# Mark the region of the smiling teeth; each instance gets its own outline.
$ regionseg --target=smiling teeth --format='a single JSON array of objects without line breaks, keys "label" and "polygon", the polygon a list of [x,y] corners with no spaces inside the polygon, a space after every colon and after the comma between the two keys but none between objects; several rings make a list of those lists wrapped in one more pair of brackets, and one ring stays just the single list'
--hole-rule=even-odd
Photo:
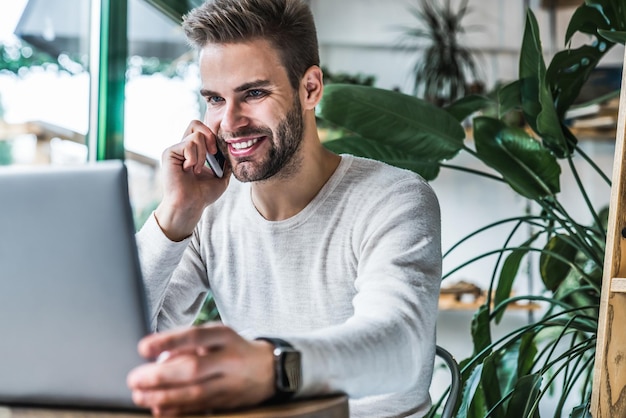
[{"label": "smiling teeth", "polygon": [[244,142],[239,142],[231,143],[232,147],[238,150],[249,148],[258,142],[258,139],[254,139]]}]

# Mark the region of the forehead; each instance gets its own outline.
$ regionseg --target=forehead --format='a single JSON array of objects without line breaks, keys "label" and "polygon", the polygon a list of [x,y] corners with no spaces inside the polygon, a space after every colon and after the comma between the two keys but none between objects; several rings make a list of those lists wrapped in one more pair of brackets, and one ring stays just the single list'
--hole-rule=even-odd
[{"label": "forehead", "polygon": [[210,88],[216,91],[233,88],[252,81],[265,80],[278,85],[288,82],[287,72],[281,61],[277,51],[267,40],[256,40],[240,43],[217,44],[211,43],[202,48],[199,58],[200,72],[203,88]]}]

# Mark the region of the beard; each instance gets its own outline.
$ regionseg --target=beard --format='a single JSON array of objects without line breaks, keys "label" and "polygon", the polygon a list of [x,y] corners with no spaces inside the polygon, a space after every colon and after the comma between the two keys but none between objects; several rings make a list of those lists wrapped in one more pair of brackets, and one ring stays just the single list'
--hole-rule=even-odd
[{"label": "beard", "polygon": [[[294,94],[294,100],[291,107],[284,117],[279,122],[275,131],[266,126],[248,127],[239,131],[225,135],[230,137],[247,136],[265,136],[271,147],[266,157],[260,161],[256,161],[250,158],[234,158],[228,153],[233,170],[233,175],[241,182],[263,181],[278,175],[280,179],[289,176],[300,167],[301,159],[297,154],[303,139],[304,125],[301,105],[298,96]],[[218,139],[223,149],[227,147],[223,134],[219,134]]]}]

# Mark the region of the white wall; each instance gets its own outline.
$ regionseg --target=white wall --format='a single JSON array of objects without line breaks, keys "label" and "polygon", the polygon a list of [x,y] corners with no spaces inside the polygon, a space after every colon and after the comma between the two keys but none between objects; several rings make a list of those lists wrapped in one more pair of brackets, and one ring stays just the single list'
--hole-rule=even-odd
[{"label": "white wall", "polygon": [[[419,52],[416,48],[408,51],[401,49],[402,28],[416,25],[416,19],[409,11],[409,5],[417,4],[418,0],[309,0],[317,23],[322,63],[332,72],[360,73],[376,76],[378,87],[391,89],[398,86],[403,92],[411,93],[413,88],[411,71]],[[517,79],[519,54],[526,17],[523,1],[501,0],[469,0],[471,10],[464,20],[468,34],[463,38],[464,44],[476,50],[486,86],[491,88],[496,81]],[[530,2],[539,23],[544,51],[548,60],[554,51],[563,49],[566,28],[574,8],[562,8],[556,13],[554,28],[556,35],[554,46],[551,37],[551,11],[539,7],[536,0]],[[603,60],[602,65],[621,63],[624,49],[619,45]],[[578,44],[585,39],[576,38]],[[451,4],[458,4],[458,0],[453,0]]]}]

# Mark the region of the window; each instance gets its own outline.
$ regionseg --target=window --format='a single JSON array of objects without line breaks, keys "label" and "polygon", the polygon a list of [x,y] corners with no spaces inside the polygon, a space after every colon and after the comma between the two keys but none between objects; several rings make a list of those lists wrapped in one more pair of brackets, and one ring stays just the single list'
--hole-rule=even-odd
[{"label": "window", "polygon": [[142,0],[129,0],[128,15],[129,56],[125,92],[124,143],[127,163],[131,178],[130,186],[136,213],[136,223],[140,225],[156,206],[161,197],[158,169],[163,150],[180,140],[189,121],[200,117],[199,80],[195,54],[188,46],[180,25],[180,15],[177,20],[162,12],[162,7],[155,3]]},{"label": "window", "polygon": [[88,130],[90,74],[88,70],[90,10],[89,2],[79,1],[14,0],[0,4],[0,128],[0,164],[40,164],[84,162],[87,158],[85,139]]},{"label": "window", "polygon": [[180,26],[181,15],[202,1],[158,0],[100,0],[96,1],[72,0],[16,0],[0,4],[0,147],[0,164],[72,164],[101,159],[124,158],[129,171],[129,186],[138,228],[160,199],[160,155],[167,146],[180,140],[189,121],[199,117],[201,102],[197,96],[198,78],[194,55],[188,47]]}]

